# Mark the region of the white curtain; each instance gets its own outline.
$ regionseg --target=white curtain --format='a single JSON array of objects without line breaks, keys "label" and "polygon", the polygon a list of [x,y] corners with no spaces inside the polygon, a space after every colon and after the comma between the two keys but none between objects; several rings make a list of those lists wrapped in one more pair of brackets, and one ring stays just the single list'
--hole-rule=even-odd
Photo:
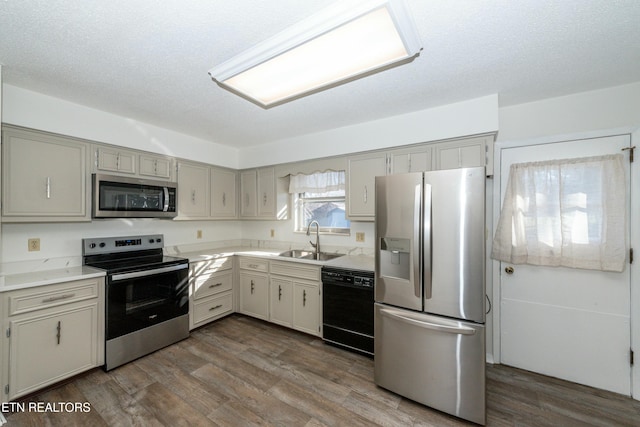
[{"label": "white curtain", "polygon": [[334,191],[345,190],[345,171],[325,171],[311,174],[310,175],[300,174],[290,176],[289,193],[293,194],[306,192],[311,193],[322,193],[330,191]]},{"label": "white curtain", "polygon": [[509,263],[567,267],[621,272],[624,268],[626,257],[626,195],[625,176],[622,154],[584,158],[515,164],[511,167],[504,200],[493,244],[491,258]]}]

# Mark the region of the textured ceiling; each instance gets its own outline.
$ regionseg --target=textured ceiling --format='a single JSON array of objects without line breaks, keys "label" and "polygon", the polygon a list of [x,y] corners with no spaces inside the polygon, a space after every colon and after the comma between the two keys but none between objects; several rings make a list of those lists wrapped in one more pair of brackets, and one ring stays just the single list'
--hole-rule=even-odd
[{"label": "textured ceiling", "polygon": [[267,110],[227,92],[213,83],[206,71],[243,50],[329,5],[334,0],[113,0],[96,2],[83,0],[1,0],[0,5],[0,57],[4,82],[226,145],[245,147],[497,93],[502,106],[628,83],[640,80],[640,1],[634,0],[406,0],[415,20],[425,50],[414,62]]}]

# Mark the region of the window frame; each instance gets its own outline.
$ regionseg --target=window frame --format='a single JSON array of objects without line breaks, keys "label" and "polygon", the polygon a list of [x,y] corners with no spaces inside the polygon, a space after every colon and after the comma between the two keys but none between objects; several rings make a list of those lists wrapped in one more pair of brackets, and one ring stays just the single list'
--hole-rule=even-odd
[{"label": "window frame", "polygon": [[[294,200],[294,233],[302,233],[306,234],[308,226],[303,224],[301,220],[305,218],[304,212],[305,210],[305,202],[307,201],[315,203],[330,202],[335,202],[344,204],[345,208],[345,218],[349,223],[349,228],[335,227],[319,227],[319,234],[329,235],[350,236],[351,234],[351,222],[346,215],[346,191],[344,196],[303,197],[304,193],[297,193],[293,194]],[[311,231],[315,232],[315,228]]]}]

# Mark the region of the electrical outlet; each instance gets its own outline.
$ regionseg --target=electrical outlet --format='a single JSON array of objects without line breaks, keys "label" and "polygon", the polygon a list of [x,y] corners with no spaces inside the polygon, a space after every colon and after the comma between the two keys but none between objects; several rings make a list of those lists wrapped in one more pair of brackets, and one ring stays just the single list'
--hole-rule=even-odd
[{"label": "electrical outlet", "polygon": [[40,251],[40,238],[29,238],[28,241],[28,251]]},{"label": "electrical outlet", "polygon": [[202,239],[202,230],[197,230],[197,239]]},{"label": "electrical outlet", "polygon": [[365,233],[363,232],[356,232],[356,242],[364,242],[365,240]]},{"label": "electrical outlet", "polygon": [[273,237],[271,238],[275,237],[275,231],[274,229],[270,229],[270,237]]}]

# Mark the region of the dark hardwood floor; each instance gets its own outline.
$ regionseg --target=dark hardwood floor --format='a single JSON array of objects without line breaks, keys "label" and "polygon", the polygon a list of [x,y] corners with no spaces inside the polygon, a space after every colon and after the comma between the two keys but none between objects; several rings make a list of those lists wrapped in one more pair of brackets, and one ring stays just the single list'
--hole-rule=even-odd
[{"label": "dark hardwood floor", "polygon": [[[25,405],[34,402],[57,404],[59,412],[41,412],[29,411],[6,414],[9,426],[268,426],[372,426],[462,426],[470,424],[415,403],[373,385],[373,360],[326,345],[319,339],[240,315],[233,315],[192,332],[190,338],[107,373],[97,369],[56,387],[22,400]],[[487,426],[640,426],[640,403],[627,397],[499,365],[487,365]],[[60,403],[90,403],[90,412],[65,412]]]}]

